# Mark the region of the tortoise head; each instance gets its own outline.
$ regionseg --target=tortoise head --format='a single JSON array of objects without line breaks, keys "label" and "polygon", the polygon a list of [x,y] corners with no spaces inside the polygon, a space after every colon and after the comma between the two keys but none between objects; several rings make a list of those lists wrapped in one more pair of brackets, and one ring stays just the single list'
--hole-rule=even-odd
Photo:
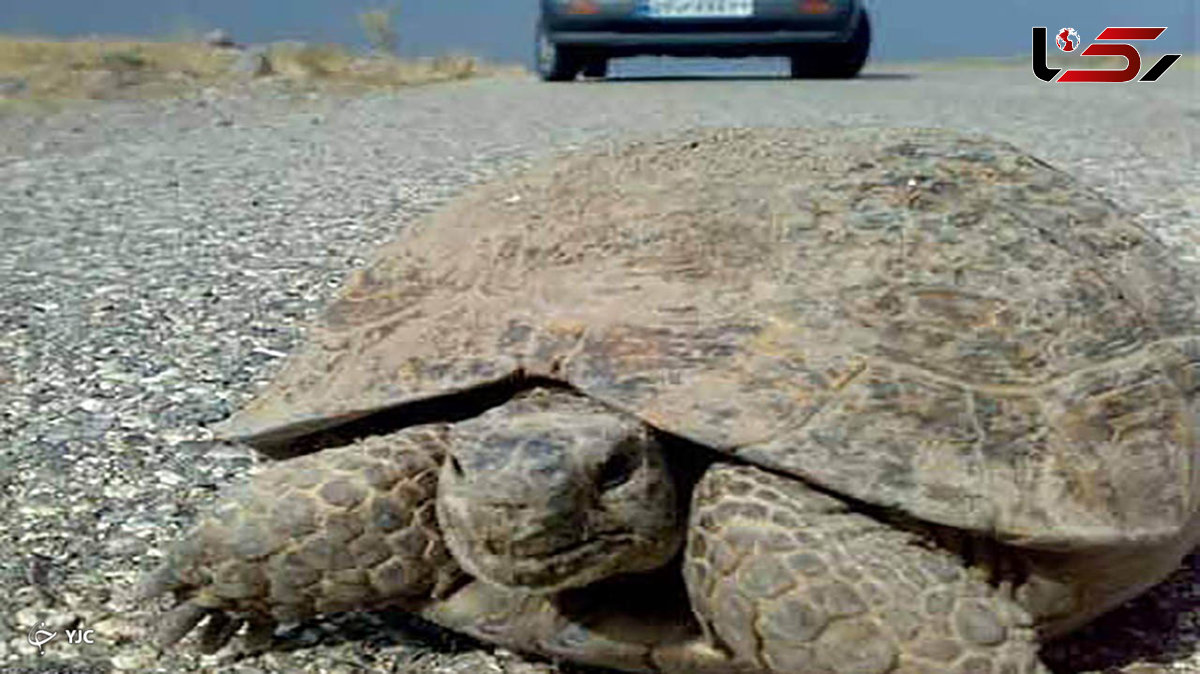
[{"label": "tortoise head", "polygon": [[540,593],[579,587],[613,575],[650,570],[666,564],[680,548],[686,515],[679,488],[654,431],[639,420],[567,391],[537,390],[452,427],[450,447],[439,478],[437,515],[448,546],[465,570],[488,583]]}]

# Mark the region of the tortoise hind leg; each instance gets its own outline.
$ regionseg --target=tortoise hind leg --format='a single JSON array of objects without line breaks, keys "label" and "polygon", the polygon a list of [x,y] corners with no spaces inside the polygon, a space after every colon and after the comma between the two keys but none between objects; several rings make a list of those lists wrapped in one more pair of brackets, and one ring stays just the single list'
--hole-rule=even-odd
[{"label": "tortoise hind leg", "polygon": [[204,621],[198,646],[205,651],[218,650],[247,622],[246,647],[258,651],[270,645],[276,623],[303,620],[323,613],[395,605],[413,608],[454,588],[463,576],[444,545],[436,523],[435,502],[437,476],[446,443],[442,426],[423,426],[364,440],[355,444],[270,464],[220,502],[212,515],[203,519],[168,555],[162,565],[144,579],[138,593],[145,599],[171,592],[180,604],[161,621],[155,638],[161,648],[171,645]]},{"label": "tortoise hind leg", "polygon": [[716,465],[703,477],[694,494],[684,572],[693,609],[711,643],[731,653],[733,659],[775,673],[868,674],[1029,674],[1049,672],[1037,657],[1036,635],[1029,614],[950,552],[934,547],[920,537],[850,509],[845,503],[816,491],[797,480],[782,478],[753,467]]}]

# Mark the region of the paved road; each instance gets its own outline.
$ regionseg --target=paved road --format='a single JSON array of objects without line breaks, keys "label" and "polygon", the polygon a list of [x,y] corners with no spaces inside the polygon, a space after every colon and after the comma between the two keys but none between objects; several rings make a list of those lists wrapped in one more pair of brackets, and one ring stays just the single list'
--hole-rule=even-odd
[{"label": "paved road", "polygon": [[[114,104],[42,118],[0,116],[0,495],[0,664],[30,660],[24,634],[35,620],[82,623],[97,630],[97,645],[76,647],[55,641],[46,657],[170,671],[196,670],[216,663],[177,653],[152,661],[127,592],[137,572],[211,500],[214,489],[244,474],[251,460],[241,451],[208,451],[203,425],[226,415],[270,376],[346,272],[413,218],[478,180],[552,152],[626,136],[713,125],[841,125],[934,126],[986,133],[1019,145],[1111,196],[1176,247],[1180,255],[1200,264],[1200,71],[1177,66],[1159,84],[1047,86],[1023,68],[877,67],[856,81],[789,81],[773,77],[640,79],[553,85],[513,78],[433,86],[355,99],[209,96],[163,104]],[[411,646],[392,623],[352,617],[294,631],[290,644],[322,644],[241,662],[240,671],[349,671],[368,666],[386,671],[557,671],[553,668],[450,644]],[[1062,673],[1169,662],[1200,672],[1199,563],[1193,560],[1159,591],[1056,650]]]}]

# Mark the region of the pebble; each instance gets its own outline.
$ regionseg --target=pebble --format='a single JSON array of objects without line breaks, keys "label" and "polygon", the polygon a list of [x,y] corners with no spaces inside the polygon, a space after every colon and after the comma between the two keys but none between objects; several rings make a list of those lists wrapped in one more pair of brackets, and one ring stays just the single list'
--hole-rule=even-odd
[{"label": "pebble", "polygon": [[74,613],[66,612],[50,613],[45,618],[46,625],[53,631],[61,631],[69,629],[74,629],[80,621],[80,617]]},{"label": "pebble", "polygon": [[114,669],[121,671],[143,671],[148,669],[155,664],[155,654],[152,650],[145,648],[138,649],[128,649],[118,654],[111,659],[111,663]]}]

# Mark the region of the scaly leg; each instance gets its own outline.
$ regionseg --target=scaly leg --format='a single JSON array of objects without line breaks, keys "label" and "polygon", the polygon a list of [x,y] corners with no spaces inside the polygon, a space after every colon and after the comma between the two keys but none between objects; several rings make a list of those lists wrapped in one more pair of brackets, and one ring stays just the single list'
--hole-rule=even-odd
[{"label": "scaly leg", "polygon": [[201,632],[200,649],[215,652],[237,632],[244,618],[249,622],[245,646],[257,650],[269,645],[276,622],[300,620],[328,612],[398,605],[413,608],[451,591],[464,577],[444,545],[436,521],[435,500],[438,472],[445,449],[445,427],[433,425],[410,428],[390,435],[372,437],[355,444],[271,464],[238,489],[169,553],[164,563],[143,580],[139,593],[146,598],[172,592],[180,604],[160,622],[156,640],[162,646],[173,644],[207,618]]},{"label": "scaly leg", "polygon": [[1036,635],[1028,613],[950,551],[936,547],[917,531],[906,531],[855,511],[844,502],[812,489],[801,482],[747,466],[716,465],[703,477],[694,494],[684,573],[692,606],[711,644],[730,653],[734,661],[775,673],[834,674],[1031,674],[1048,672],[1038,659]]}]

